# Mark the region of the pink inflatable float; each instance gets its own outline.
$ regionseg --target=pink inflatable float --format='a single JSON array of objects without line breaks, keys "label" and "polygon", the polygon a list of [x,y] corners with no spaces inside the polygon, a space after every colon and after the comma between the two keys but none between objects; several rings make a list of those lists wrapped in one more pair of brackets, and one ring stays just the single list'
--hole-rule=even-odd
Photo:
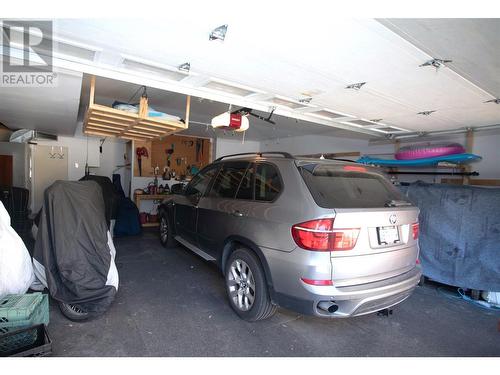
[{"label": "pink inflatable float", "polygon": [[420,144],[408,146],[401,147],[399,151],[395,155],[396,160],[412,160],[456,154],[460,154],[466,152],[463,146],[457,143],[437,143],[432,145],[426,144]]}]

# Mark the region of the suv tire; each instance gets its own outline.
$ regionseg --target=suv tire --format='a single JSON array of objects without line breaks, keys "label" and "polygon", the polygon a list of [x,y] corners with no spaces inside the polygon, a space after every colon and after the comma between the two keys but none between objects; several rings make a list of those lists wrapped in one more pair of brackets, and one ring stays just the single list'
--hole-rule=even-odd
[{"label": "suv tire", "polygon": [[169,219],[167,214],[164,213],[160,215],[159,220],[159,235],[161,244],[166,248],[170,248],[175,246],[175,240],[173,237],[173,233],[171,223]]},{"label": "suv tire", "polygon": [[272,316],[276,311],[276,307],[271,301],[263,269],[259,260],[253,252],[245,248],[239,248],[232,252],[225,266],[225,278],[226,290],[230,305],[239,317],[247,321],[256,321],[266,319]]}]

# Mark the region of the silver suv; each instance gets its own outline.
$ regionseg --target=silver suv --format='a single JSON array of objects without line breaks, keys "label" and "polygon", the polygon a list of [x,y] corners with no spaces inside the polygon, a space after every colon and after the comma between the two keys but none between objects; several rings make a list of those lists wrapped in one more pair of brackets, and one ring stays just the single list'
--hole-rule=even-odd
[{"label": "silver suv", "polygon": [[223,272],[230,305],[243,320],[254,321],[270,317],[279,306],[302,313],[323,317],[348,317],[372,313],[400,303],[408,297],[419,282],[421,271],[418,261],[418,209],[405,199],[393,185],[377,169],[343,161],[296,158],[287,153],[264,153],[231,155],[220,158],[200,171],[184,189],[173,185],[173,193],[159,205],[161,243],[168,248],[178,242],[208,261],[216,262]]}]

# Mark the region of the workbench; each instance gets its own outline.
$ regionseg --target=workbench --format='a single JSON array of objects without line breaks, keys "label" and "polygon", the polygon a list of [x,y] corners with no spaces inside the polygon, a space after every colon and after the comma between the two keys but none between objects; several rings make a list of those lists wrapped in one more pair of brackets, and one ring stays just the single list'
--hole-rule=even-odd
[{"label": "workbench", "polygon": [[[142,201],[149,200],[155,200],[162,201],[171,194],[134,194],[134,200],[137,207],[140,213],[140,205]],[[141,224],[143,228],[144,227],[154,227],[159,226],[159,221],[157,222],[147,223]]]}]

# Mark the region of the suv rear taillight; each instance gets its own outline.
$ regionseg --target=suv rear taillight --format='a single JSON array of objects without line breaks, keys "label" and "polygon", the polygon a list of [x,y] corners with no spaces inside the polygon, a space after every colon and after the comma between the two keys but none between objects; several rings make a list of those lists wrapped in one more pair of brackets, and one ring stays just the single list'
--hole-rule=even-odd
[{"label": "suv rear taillight", "polygon": [[414,240],[418,239],[419,233],[419,223],[417,222],[412,224],[412,235]]},{"label": "suv rear taillight", "polygon": [[298,246],[304,249],[314,251],[336,251],[349,250],[353,249],[356,243],[360,230],[359,228],[341,229],[333,228],[334,220],[332,217],[327,219],[320,219],[309,221],[294,225],[291,230],[294,240]]}]

